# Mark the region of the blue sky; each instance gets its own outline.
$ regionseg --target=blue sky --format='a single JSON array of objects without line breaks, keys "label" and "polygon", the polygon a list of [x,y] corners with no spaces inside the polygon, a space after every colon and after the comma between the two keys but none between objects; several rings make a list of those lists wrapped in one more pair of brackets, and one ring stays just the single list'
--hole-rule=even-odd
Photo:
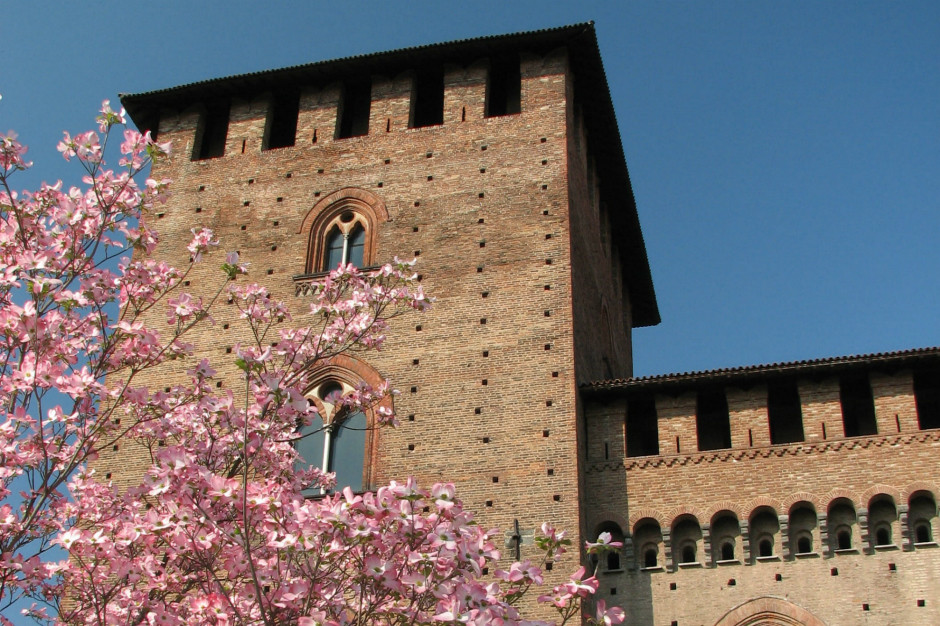
[{"label": "blue sky", "polygon": [[640,375],[940,345],[940,80],[940,2],[531,2],[317,2],[255,1],[63,2],[6,0],[0,25],[4,51],[0,82],[0,129],[15,129],[29,146],[37,170],[19,186],[76,176],[53,149],[63,130],[87,130],[102,99],[210,78],[441,41],[595,21],[643,227],[663,322],[635,333],[636,374]]}]

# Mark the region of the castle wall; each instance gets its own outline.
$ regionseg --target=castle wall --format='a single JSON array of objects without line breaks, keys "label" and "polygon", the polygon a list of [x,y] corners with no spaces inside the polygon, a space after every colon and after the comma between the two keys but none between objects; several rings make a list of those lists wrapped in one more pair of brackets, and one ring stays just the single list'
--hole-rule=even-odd
[{"label": "castle wall", "polygon": [[[766,596],[786,599],[829,625],[868,623],[933,623],[940,619],[940,608],[929,598],[940,579],[936,538],[940,532],[936,511],[940,474],[936,461],[940,448],[940,431],[919,430],[910,370],[869,373],[878,434],[845,437],[838,377],[800,376],[798,382],[805,441],[771,445],[766,384],[713,383],[726,392],[732,444],[730,448],[698,451],[695,387],[654,390],[659,434],[659,455],[626,457],[629,408],[626,395],[592,397],[585,405],[590,445],[585,484],[586,532],[595,534],[604,523],[614,522],[627,536],[622,569],[608,572],[604,561],[600,565],[601,596],[626,607],[630,624],[715,624],[729,610],[750,600]],[[930,542],[916,532],[920,524],[928,525]],[[694,559],[682,555],[686,546],[692,546]],[[699,535],[687,532],[691,522]]]}]

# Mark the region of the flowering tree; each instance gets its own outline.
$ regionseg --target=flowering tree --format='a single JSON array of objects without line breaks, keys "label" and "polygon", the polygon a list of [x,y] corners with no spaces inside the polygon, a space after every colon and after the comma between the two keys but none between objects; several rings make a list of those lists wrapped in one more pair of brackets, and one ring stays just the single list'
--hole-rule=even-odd
[{"label": "flowering tree", "polygon": [[[215,294],[202,300],[180,291],[191,267],[175,268],[150,258],[158,236],[139,221],[142,211],[167,198],[167,181],[134,180],[170,148],[126,127],[123,115],[104,104],[97,131],[63,138],[59,150],[84,168],[84,189],[45,185],[35,193],[12,191],[10,178],[30,165],[13,132],[0,137],[0,571],[0,613],[25,597],[35,602],[27,612],[39,621],[86,624],[523,624],[516,605],[532,586],[542,583],[541,572],[526,561],[497,571],[498,553],[490,537],[462,507],[451,484],[421,489],[410,480],[357,496],[349,490],[312,500],[301,495],[312,486],[330,489],[332,476],[314,468],[298,468],[298,425],[313,423],[317,410],[303,395],[317,366],[346,351],[379,348],[390,318],[429,306],[407,263],[396,261],[368,274],[350,266],[336,270],[315,287],[310,313],[295,324],[286,307],[257,285],[244,284],[245,265],[234,255],[227,256]],[[196,325],[209,323],[212,304],[223,295],[237,304],[252,341],[236,346],[235,356],[244,387],[236,393],[212,385],[216,373],[186,340]],[[149,451],[151,464],[135,487],[121,490],[98,478],[89,464],[118,441],[136,443]],[[537,599],[556,609],[560,623],[581,617],[580,601],[595,592],[598,583],[581,569],[566,583]],[[342,410],[372,410],[380,424],[394,426],[395,416],[379,404],[391,389],[363,384],[335,401]],[[141,374],[184,357],[192,360],[187,384],[151,391],[141,383]],[[557,558],[569,543],[562,533],[544,525],[538,543],[549,559]],[[122,131],[120,171],[107,170],[103,159],[109,138]],[[196,230],[189,249],[194,264],[216,243],[208,230]],[[597,604],[596,623],[620,623],[624,612]],[[168,330],[162,333],[144,323],[159,307],[166,310]],[[588,547],[594,551],[617,547],[605,540]],[[140,251],[133,261],[124,254],[128,246]]]}]

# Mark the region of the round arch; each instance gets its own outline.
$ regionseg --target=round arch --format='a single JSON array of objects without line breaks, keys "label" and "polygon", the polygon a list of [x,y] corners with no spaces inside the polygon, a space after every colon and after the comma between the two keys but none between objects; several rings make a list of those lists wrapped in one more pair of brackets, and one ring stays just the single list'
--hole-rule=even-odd
[{"label": "round arch", "polygon": [[781,598],[767,596],[752,599],[732,609],[716,622],[715,626],[827,626],[823,621],[805,609]]}]

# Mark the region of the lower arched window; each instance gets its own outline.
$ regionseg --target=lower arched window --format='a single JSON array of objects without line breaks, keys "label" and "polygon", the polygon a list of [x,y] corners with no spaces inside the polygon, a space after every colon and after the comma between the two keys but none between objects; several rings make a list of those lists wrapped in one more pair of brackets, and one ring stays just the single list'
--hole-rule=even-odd
[{"label": "lower arched window", "polygon": [[[368,420],[365,414],[338,405],[339,398],[351,389],[337,381],[327,381],[316,387],[314,391],[320,415],[312,420],[310,424],[301,426],[295,445],[300,457],[298,464],[305,468],[311,466],[317,467],[326,472],[334,472],[336,477],[335,490],[341,490],[348,486],[355,492],[363,491],[365,487],[363,477],[364,473],[366,438],[368,431]],[[306,491],[305,495],[317,495],[324,492],[317,487]]]},{"label": "lower arched window", "polygon": [[364,264],[364,258],[366,231],[361,222],[352,211],[347,211],[338,218],[327,233],[324,250],[323,270],[332,270],[341,265],[351,264],[361,268]]}]

